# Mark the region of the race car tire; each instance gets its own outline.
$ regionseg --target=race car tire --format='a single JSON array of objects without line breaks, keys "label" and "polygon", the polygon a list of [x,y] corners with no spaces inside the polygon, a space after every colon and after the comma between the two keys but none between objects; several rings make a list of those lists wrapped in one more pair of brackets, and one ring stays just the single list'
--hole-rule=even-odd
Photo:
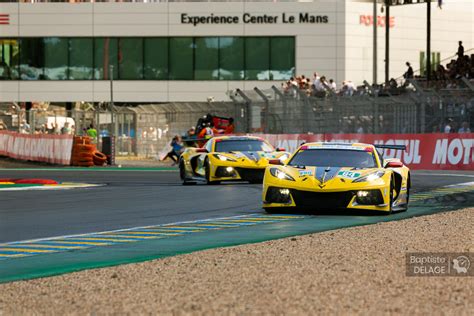
[{"label": "race car tire", "polygon": [[394,187],[394,179],[392,178],[390,182],[390,186],[389,189],[390,193],[389,198],[389,210],[388,214],[392,214],[393,210],[393,205],[394,193],[393,195]]},{"label": "race car tire", "polygon": [[181,183],[184,185],[193,185],[197,183],[193,181],[189,181],[186,177],[184,162],[181,160],[179,164],[180,177],[183,182]]},{"label": "race car tire", "polygon": [[211,181],[210,178],[210,166],[209,161],[206,157],[205,163],[204,161],[205,170],[205,174],[206,184],[211,185],[218,184],[221,182],[219,181]]},{"label": "race car tire", "polygon": [[274,208],[264,208],[264,211],[269,214],[273,214],[277,213],[277,210]]}]

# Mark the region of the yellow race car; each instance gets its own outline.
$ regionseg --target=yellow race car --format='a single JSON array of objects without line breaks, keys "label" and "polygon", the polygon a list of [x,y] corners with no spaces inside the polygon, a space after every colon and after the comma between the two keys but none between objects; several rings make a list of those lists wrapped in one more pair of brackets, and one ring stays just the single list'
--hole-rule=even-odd
[{"label": "yellow race car", "polygon": [[266,141],[258,137],[244,136],[221,136],[212,138],[206,142],[202,148],[187,148],[180,157],[179,163],[180,177],[184,184],[193,184],[197,182],[204,182],[208,184],[217,184],[223,181],[247,181],[251,183],[261,183],[264,175],[265,169],[269,164],[269,160],[275,159],[286,160],[290,155],[283,149],[276,149]]},{"label": "yellow race car", "polygon": [[293,209],[320,210],[337,209],[368,210],[387,212],[407,210],[411,183],[410,170],[399,159],[384,159],[381,152],[376,149],[388,148],[398,150],[404,150],[406,146],[388,145],[381,146],[358,143],[351,144],[341,143],[323,143],[319,142],[303,144],[284,164],[279,160],[269,161],[273,165],[268,167],[265,172],[263,184],[263,208],[268,212],[287,211]]}]

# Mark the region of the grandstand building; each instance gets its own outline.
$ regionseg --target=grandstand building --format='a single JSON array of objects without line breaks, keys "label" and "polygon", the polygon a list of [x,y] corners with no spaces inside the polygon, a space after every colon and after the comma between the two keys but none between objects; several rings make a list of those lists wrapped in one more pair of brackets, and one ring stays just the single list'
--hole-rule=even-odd
[{"label": "grandstand building", "polygon": [[[111,78],[113,78],[113,99],[118,102],[185,102],[213,100],[228,100],[227,91],[236,89],[249,90],[256,86],[263,88],[280,85],[294,75],[303,75],[312,78],[314,72],[335,80],[338,85],[345,79],[360,85],[364,80],[372,81],[373,13],[372,0],[313,0],[315,1],[200,2],[172,1],[59,3],[55,2],[27,3],[0,3],[0,102],[26,102],[37,101],[70,102],[77,101],[106,102],[111,99]],[[406,70],[405,62],[409,61],[415,70],[424,67],[426,56],[426,4],[391,7],[390,13],[390,77],[400,77]],[[432,4],[432,62],[438,63],[455,55],[459,40],[463,42],[467,54],[473,45],[474,6],[472,0],[445,0],[442,9],[437,7],[437,0]],[[385,11],[378,4],[378,78],[380,83],[384,80],[385,24]]]}]

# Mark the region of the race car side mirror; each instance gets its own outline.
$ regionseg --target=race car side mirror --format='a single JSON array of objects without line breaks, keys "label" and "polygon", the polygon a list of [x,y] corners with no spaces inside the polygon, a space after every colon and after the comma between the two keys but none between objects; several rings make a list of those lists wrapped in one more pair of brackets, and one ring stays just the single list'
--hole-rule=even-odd
[{"label": "race car side mirror", "polygon": [[399,161],[389,161],[385,166],[385,168],[399,168],[403,167],[403,163]]},{"label": "race car side mirror", "polygon": [[201,153],[207,153],[208,151],[204,148],[198,148],[197,147],[196,152]]},{"label": "race car side mirror", "polygon": [[279,152],[284,152],[287,150],[285,148],[281,147],[280,148],[276,148],[276,151]]},{"label": "race car side mirror", "polygon": [[267,162],[269,162],[269,164],[274,165],[281,165],[284,164],[280,161],[282,160],[276,159],[271,159]]}]

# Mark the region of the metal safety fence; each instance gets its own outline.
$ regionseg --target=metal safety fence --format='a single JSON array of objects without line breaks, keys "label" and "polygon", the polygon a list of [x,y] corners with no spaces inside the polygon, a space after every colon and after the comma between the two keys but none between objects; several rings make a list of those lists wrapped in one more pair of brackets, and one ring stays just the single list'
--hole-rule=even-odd
[{"label": "metal safety fence", "polygon": [[239,105],[244,113],[239,122],[244,130],[251,132],[262,132],[275,134],[284,133],[419,133],[441,132],[447,124],[451,124],[452,131],[457,130],[463,124],[474,125],[474,89],[472,83],[464,79],[447,86],[441,86],[436,82],[429,84],[422,82],[412,81],[409,87],[399,94],[393,95],[388,91],[376,90],[367,84],[362,89],[358,89],[351,95],[339,95],[335,93],[328,93],[319,97],[308,95],[306,91],[296,88],[285,90],[275,87],[264,90],[257,87],[249,91],[235,90],[230,95],[235,105]]},{"label": "metal safety fence", "polygon": [[108,104],[94,104],[77,102],[71,110],[66,110],[64,106],[45,103],[33,103],[32,108],[28,110],[14,103],[0,103],[0,130],[16,131],[22,134],[49,134],[58,135],[62,134],[83,135],[88,135],[88,129],[92,128],[96,130],[97,137],[94,141],[101,149],[102,137],[115,136],[115,154],[121,156],[139,156],[151,158],[156,158],[159,152],[168,145],[172,137],[176,135],[185,136],[187,131],[196,126],[198,119],[208,114],[227,117],[236,115],[239,107],[230,102],[204,102],[157,104],[152,104],[124,107],[115,105],[111,110]]}]

